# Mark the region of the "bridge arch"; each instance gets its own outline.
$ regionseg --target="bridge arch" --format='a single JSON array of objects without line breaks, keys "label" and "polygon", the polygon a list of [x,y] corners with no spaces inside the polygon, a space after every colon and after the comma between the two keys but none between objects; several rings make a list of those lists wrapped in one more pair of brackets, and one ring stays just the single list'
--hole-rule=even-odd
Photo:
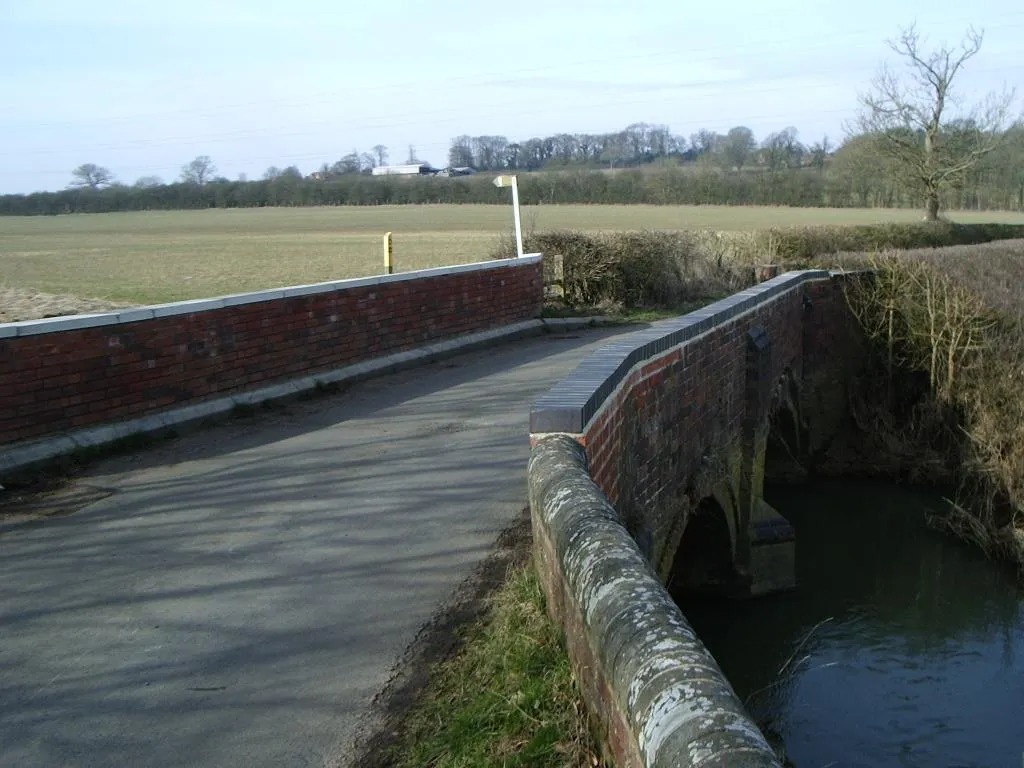
[{"label": "bridge arch", "polygon": [[806,466],[808,458],[807,429],[800,407],[800,390],[798,381],[792,370],[788,366],[774,385],[768,415],[768,431],[765,452],[765,479],[774,482],[799,482],[806,479],[808,472]]},{"label": "bridge arch", "polygon": [[666,585],[672,594],[700,594],[725,595],[734,591],[738,578],[734,553],[735,540],[734,529],[726,509],[713,494],[702,499],[690,513],[674,556]]}]

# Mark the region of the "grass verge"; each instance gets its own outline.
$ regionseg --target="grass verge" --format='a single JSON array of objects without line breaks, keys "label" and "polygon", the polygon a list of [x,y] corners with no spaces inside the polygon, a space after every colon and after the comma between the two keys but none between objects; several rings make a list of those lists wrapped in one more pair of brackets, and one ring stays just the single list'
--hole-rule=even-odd
[{"label": "grass verge", "polygon": [[419,708],[410,715],[406,737],[394,750],[396,768],[431,766],[504,766],[593,766],[596,751],[591,743],[586,718],[558,631],[545,614],[543,597],[534,570],[527,564],[511,569],[506,582],[489,600],[485,617],[469,630],[463,651],[439,667]]},{"label": "grass verge", "polygon": [[412,646],[397,675],[376,703],[379,710],[368,727],[373,733],[362,740],[353,764],[366,768],[435,768],[592,767],[601,765],[559,630],[546,615],[544,599],[530,559],[531,540],[528,511],[524,511],[517,524],[503,533],[494,552]]}]

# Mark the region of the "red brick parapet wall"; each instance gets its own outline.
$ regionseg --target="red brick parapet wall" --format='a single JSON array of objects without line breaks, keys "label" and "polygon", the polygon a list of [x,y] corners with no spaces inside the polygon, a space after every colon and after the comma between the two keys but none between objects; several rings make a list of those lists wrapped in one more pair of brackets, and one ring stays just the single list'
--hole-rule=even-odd
[{"label": "red brick parapet wall", "polygon": [[0,445],[47,436],[119,420],[136,418],[171,408],[412,349],[430,343],[533,319],[540,315],[543,292],[540,255],[392,275],[303,286],[114,312],[0,325]]},{"label": "red brick parapet wall", "polygon": [[[553,618],[563,627],[573,667],[590,712],[601,729],[604,747],[621,768],[664,766],[778,766],[778,760],[662,583],[688,517],[681,513],[721,483],[735,484],[737,497],[752,496],[749,464],[754,464],[753,446],[766,438],[770,400],[779,382],[798,381],[811,391],[802,394],[818,423],[824,406],[839,404],[836,413],[844,413],[849,338],[856,330],[843,297],[841,280],[827,272],[810,271],[784,274],[686,316],[617,339],[588,357],[573,373],[537,400],[531,415],[532,450],[529,474],[535,560]],[[830,413],[828,422],[811,437],[818,448],[837,423]]]}]

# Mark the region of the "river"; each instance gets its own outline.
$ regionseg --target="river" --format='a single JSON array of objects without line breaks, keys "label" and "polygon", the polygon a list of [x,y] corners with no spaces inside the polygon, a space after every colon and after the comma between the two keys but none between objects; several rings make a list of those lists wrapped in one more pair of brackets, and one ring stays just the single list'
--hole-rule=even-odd
[{"label": "river", "polygon": [[783,742],[788,759],[798,768],[1005,766],[1018,768],[1024,764],[1024,593],[1017,586],[1014,571],[987,560],[973,548],[924,527],[925,510],[942,505],[936,495],[904,487],[876,484],[830,483],[771,490],[765,497],[792,522],[797,532],[797,591],[745,601],[698,600],[677,596],[681,607],[769,738]]}]

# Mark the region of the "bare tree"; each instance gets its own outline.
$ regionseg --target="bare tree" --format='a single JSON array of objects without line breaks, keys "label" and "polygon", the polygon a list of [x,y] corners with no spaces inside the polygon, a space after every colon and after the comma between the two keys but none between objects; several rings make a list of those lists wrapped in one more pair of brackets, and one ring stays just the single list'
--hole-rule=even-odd
[{"label": "bare tree", "polygon": [[87,163],[78,167],[72,171],[72,179],[71,186],[76,187],[83,188],[87,187],[91,189],[96,190],[103,186],[109,186],[114,180],[113,174],[107,169],[92,163]]},{"label": "bare tree", "polygon": [[798,140],[798,133],[796,128],[791,126],[767,136],[762,144],[761,154],[763,162],[770,172],[774,173],[792,167],[799,167],[805,150],[802,144]]},{"label": "bare tree", "polygon": [[887,157],[898,181],[918,191],[925,203],[925,220],[938,220],[941,190],[960,182],[971,169],[1001,142],[1014,96],[1014,91],[995,92],[951,115],[952,108],[960,102],[953,90],[954,81],[966,63],[980,51],[984,33],[969,29],[958,48],[944,46],[925,52],[919,32],[912,26],[901,31],[899,38],[889,43],[893,51],[903,59],[908,71],[903,78],[884,65],[874,80],[870,92],[860,96],[861,110],[855,122],[856,130],[876,136],[878,149]]},{"label": "bare tree", "polygon": [[697,156],[701,156],[713,151],[719,141],[719,136],[714,132],[706,129],[702,129],[691,135],[690,140],[691,147]]},{"label": "bare tree", "polygon": [[812,145],[808,151],[811,157],[811,166],[818,170],[819,172],[823,171],[832,148],[829,138],[826,134],[821,141]]},{"label": "bare tree", "polygon": [[213,176],[217,171],[210,157],[205,156],[199,156],[182,168],[181,176],[181,180],[186,183],[190,183],[202,186],[206,184]]},{"label": "bare tree", "polygon": [[462,135],[452,139],[448,156],[448,165],[453,168],[458,167],[467,167],[474,166],[473,145],[473,141],[471,137],[467,135]]},{"label": "bare tree", "polygon": [[378,167],[379,166],[383,166],[387,164],[389,154],[387,146],[379,144],[373,147],[372,150],[376,157]]},{"label": "bare tree", "polygon": [[134,184],[134,188],[139,189],[153,188],[162,185],[164,181],[158,176],[153,175],[149,176],[143,176],[137,179]]},{"label": "bare tree", "polygon": [[728,166],[739,171],[744,167],[757,150],[757,143],[752,130],[744,126],[736,126],[729,131],[722,145],[722,152]]}]

